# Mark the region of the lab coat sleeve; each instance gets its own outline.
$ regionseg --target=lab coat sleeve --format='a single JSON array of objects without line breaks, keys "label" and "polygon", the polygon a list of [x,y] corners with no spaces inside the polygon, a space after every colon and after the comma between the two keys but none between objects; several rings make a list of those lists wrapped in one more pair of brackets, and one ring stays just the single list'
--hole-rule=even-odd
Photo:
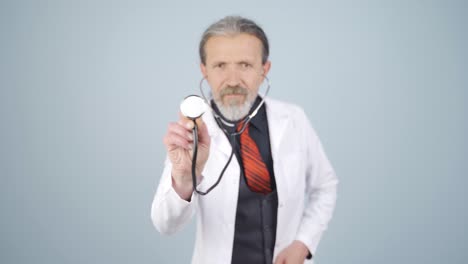
[{"label": "lab coat sleeve", "polygon": [[166,158],[165,165],[151,208],[151,218],[155,227],[160,233],[168,235],[175,233],[184,227],[190,220],[195,213],[196,201],[193,193],[189,202],[181,198],[176,192],[172,186],[172,179],[171,175],[172,165],[168,158]]},{"label": "lab coat sleeve", "polygon": [[305,206],[301,222],[295,239],[303,242],[308,248],[310,252],[314,255],[323,233],[326,229],[331,218],[335,207],[338,180],[332,167],[324,151],[321,143],[318,137],[304,113],[302,111],[305,127],[303,130],[305,133],[304,137],[307,143],[306,156],[306,187]]}]

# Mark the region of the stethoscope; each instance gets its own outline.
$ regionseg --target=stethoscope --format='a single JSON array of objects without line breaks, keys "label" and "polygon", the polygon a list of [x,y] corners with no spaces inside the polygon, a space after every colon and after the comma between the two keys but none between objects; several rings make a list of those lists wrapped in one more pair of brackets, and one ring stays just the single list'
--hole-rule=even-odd
[{"label": "stethoscope", "polygon": [[[192,131],[193,137],[193,152],[191,169],[193,189],[197,194],[206,195],[218,185],[231,161],[234,154],[234,147],[232,149],[231,153],[227,162],[223,168],[216,182],[204,192],[197,189],[196,178],[196,173],[195,173],[198,150],[198,126],[195,120],[200,117],[209,109],[212,113],[218,125],[229,139],[232,147],[235,144],[235,137],[243,133],[251,119],[255,116],[263,105],[270,89],[270,81],[266,76],[262,74],[267,84],[267,86],[261,101],[258,105],[249,115],[242,119],[234,122],[225,119],[224,117],[217,114],[212,107],[210,102],[203,91],[203,85],[206,80],[206,76],[202,78],[199,84],[199,89],[201,93],[202,97],[195,95],[190,95],[184,98],[180,106],[181,113],[186,117],[192,120],[194,124]],[[223,124],[230,127],[237,127],[239,123],[243,125],[237,132],[229,132],[224,128]]]}]

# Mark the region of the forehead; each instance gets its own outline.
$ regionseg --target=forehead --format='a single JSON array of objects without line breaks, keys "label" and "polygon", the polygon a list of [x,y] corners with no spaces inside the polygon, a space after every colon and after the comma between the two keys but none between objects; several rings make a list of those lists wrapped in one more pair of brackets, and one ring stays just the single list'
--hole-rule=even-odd
[{"label": "forehead", "polygon": [[214,61],[219,61],[254,60],[261,60],[262,54],[262,44],[260,40],[256,37],[248,34],[243,33],[230,36],[214,36],[209,38],[205,45],[206,58],[207,62]]}]

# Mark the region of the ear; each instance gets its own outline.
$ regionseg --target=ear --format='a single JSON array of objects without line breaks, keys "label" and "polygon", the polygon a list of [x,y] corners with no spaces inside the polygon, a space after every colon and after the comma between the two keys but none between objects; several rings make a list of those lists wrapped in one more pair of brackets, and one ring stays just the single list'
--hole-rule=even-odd
[{"label": "ear", "polygon": [[271,61],[267,60],[269,61],[264,62],[266,63],[262,65],[263,70],[263,74],[266,76],[268,73],[271,67]]},{"label": "ear", "polygon": [[206,65],[205,65],[202,63],[200,63],[200,69],[203,76],[204,77],[205,77],[206,79],[207,75]]}]

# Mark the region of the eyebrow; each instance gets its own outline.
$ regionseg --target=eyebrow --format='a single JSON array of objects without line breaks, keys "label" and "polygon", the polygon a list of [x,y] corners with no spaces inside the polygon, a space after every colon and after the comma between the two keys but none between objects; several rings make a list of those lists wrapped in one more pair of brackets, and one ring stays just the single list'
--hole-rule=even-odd
[{"label": "eyebrow", "polygon": [[245,64],[243,63],[247,64],[251,64],[251,65],[254,63],[248,60],[242,60],[236,63],[237,64]]},{"label": "eyebrow", "polygon": [[[253,64],[255,63],[249,60],[243,59],[234,63],[237,64],[242,64],[244,63],[249,64]],[[227,64],[229,64],[229,62],[220,60],[221,61],[215,61],[210,64],[212,66],[214,66],[222,63]]]},{"label": "eyebrow", "polygon": [[221,63],[227,63],[224,61],[215,61],[209,64],[212,66],[213,66],[217,65]]}]

